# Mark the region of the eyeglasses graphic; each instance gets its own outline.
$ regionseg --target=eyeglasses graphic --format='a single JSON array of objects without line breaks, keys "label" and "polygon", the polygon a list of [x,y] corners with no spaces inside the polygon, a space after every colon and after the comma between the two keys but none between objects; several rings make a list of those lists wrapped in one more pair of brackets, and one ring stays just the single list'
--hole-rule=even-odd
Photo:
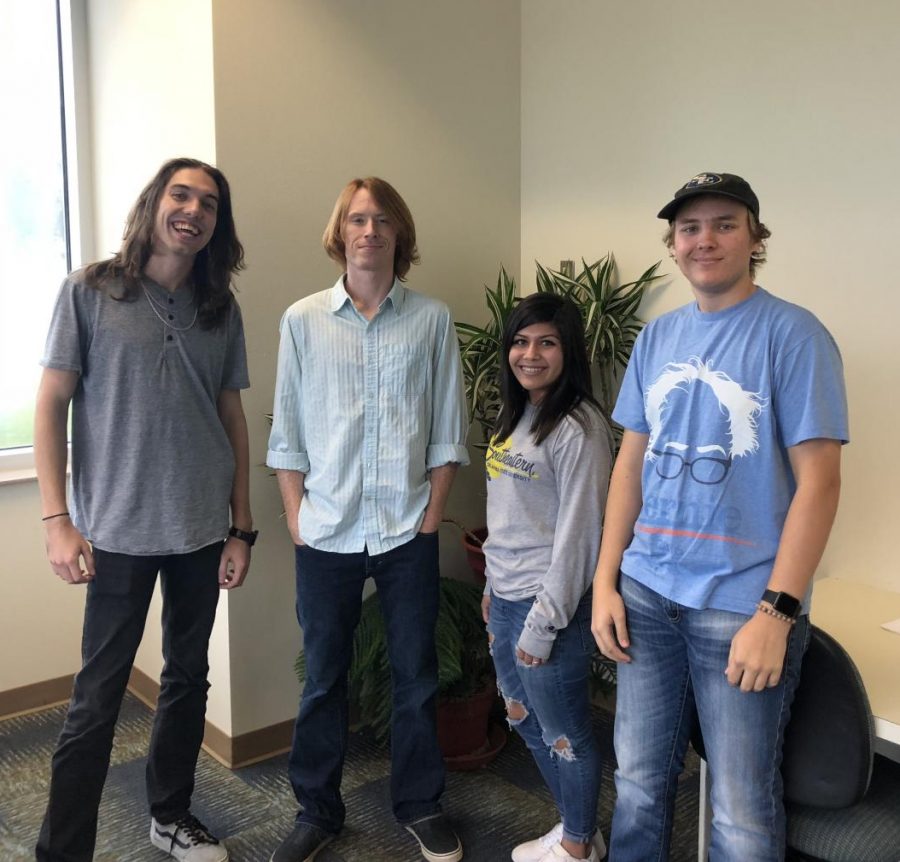
[{"label": "eyeglasses graphic", "polygon": [[669,451],[661,451],[653,449],[653,454],[657,456],[656,471],[659,476],[664,479],[674,479],[681,475],[685,467],[689,468],[691,478],[698,483],[706,485],[713,485],[721,483],[725,478],[732,464],[732,457],[726,458],[701,457],[689,462],[679,454]]}]

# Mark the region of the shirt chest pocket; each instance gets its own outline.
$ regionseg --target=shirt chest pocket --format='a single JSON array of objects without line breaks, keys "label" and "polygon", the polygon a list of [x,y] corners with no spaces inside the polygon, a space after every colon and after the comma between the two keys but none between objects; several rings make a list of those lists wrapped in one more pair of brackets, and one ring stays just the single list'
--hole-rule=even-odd
[{"label": "shirt chest pocket", "polygon": [[380,384],[384,391],[394,395],[420,395],[424,392],[429,365],[427,352],[421,347],[414,345],[385,345],[384,350]]}]

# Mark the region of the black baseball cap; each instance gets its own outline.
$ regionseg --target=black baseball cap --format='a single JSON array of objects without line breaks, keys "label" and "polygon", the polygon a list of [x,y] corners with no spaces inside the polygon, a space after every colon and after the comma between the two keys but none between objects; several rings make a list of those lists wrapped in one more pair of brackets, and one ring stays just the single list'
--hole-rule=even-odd
[{"label": "black baseball cap", "polygon": [[703,195],[719,195],[731,198],[742,203],[759,219],[759,201],[749,184],[741,176],[725,173],[704,172],[695,176],[674,193],[673,200],[658,212],[658,218],[671,222],[682,205],[691,198]]}]

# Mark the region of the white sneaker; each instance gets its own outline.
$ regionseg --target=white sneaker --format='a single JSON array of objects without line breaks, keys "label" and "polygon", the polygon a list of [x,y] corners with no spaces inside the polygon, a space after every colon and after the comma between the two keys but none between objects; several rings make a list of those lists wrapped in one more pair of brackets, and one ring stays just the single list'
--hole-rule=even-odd
[{"label": "white sneaker", "polygon": [[584,859],[580,859],[569,854],[561,844],[557,843],[550,848],[537,862],[600,862],[601,857],[598,854],[597,848],[592,843],[590,855]]},{"label": "white sneaker", "polygon": [[[511,855],[512,862],[539,862],[546,857],[547,852],[561,841],[563,826],[560,822],[544,835],[538,838],[519,845],[514,848]],[[606,854],[606,846],[601,833],[597,829],[592,840],[593,849],[596,853],[596,859],[601,860]]]},{"label": "white sneaker", "polygon": [[172,857],[183,862],[226,862],[229,858],[227,848],[195,817],[189,813],[170,824],[161,824],[151,817],[150,839],[153,845],[162,850]]}]

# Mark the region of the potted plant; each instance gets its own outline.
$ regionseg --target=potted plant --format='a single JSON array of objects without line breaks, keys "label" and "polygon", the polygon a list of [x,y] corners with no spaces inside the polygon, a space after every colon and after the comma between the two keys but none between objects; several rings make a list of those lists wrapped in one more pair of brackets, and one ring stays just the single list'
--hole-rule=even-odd
[{"label": "potted plant", "polygon": [[[637,314],[648,286],[663,276],[658,275],[659,260],[634,281],[619,285],[614,256],[610,252],[592,265],[582,259],[582,272],[575,277],[572,261],[563,262],[558,271],[536,263],[536,291],[558,294],[570,298],[579,310],[584,324],[589,363],[593,371],[595,395],[612,429],[617,446],[623,430],[612,421],[611,412],[621,376],[629,360],[635,341],[644,323]],[[470,422],[479,428],[481,439],[474,444],[479,448],[486,448],[500,406],[499,375],[502,335],[507,318],[518,300],[516,283],[501,266],[495,288],[485,287],[485,299],[490,318],[483,327],[463,322],[456,322]],[[455,522],[462,529],[462,541],[471,567],[475,573],[484,576],[484,558],[481,545],[488,534],[486,528],[468,529]],[[615,668],[598,655],[592,663],[592,682],[595,693],[609,693],[615,686]]]},{"label": "potted plant", "polygon": [[[490,733],[489,717],[496,695],[493,668],[481,614],[482,587],[445,577],[440,577],[440,603],[435,635],[438,663],[438,733],[442,751],[450,768],[473,768],[481,765],[501,749],[506,733]],[[383,619],[376,592],[363,600],[360,621],[354,634],[353,655],[348,677],[351,703],[357,711],[362,725],[371,728],[378,740],[383,742],[389,739],[392,707],[390,671]],[[306,676],[305,654],[301,651],[295,663],[295,670],[302,685]]]},{"label": "potted plant", "polygon": [[[660,261],[647,269],[637,280],[619,285],[614,256],[610,253],[591,265],[582,260],[583,271],[575,278],[569,265],[556,271],[537,263],[536,284],[538,292],[549,292],[568,297],[578,308],[584,322],[589,361],[594,370],[595,394],[606,417],[620,438],[621,431],[611,420],[610,415],[620,376],[628,362],[636,337],[645,323],[636,315],[647,288],[661,276],[657,274]],[[515,281],[501,268],[495,289],[485,286],[485,298],[490,317],[487,325],[479,326],[462,322],[456,322],[470,421],[479,427],[482,439],[475,446],[485,448],[500,405],[498,372],[502,334],[506,319],[518,300]]]},{"label": "potted plant", "polygon": [[[657,274],[660,261],[647,269],[637,280],[619,285],[614,256],[610,253],[591,265],[582,260],[583,271],[575,278],[569,260],[557,271],[537,263],[536,284],[538,292],[549,292],[568,297],[578,308],[584,321],[588,358],[594,372],[595,394],[618,442],[621,437],[621,429],[611,420],[611,412],[621,374],[626,366],[638,334],[644,325],[637,313],[647,288],[661,276]],[[490,320],[483,326],[462,322],[456,322],[470,422],[479,428],[481,439],[474,444],[485,449],[500,406],[499,376],[501,341],[506,319],[518,300],[515,280],[501,267],[495,288],[485,287],[485,298]],[[469,529],[462,528],[463,544],[473,570],[483,575],[484,567],[477,558],[487,531],[483,528]]]}]

